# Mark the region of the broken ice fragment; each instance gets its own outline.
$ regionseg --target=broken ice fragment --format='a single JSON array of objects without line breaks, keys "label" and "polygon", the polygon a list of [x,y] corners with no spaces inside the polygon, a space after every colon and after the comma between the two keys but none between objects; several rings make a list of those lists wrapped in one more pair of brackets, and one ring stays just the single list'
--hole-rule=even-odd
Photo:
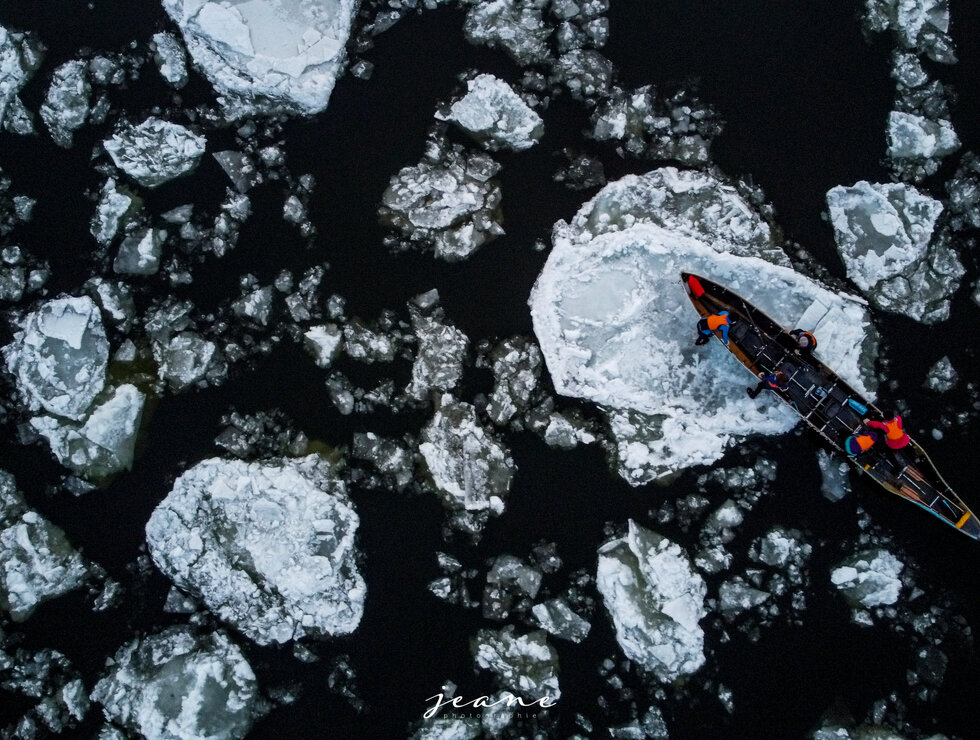
[{"label": "broken ice fragment", "polygon": [[547,704],[553,704],[561,697],[557,675],[558,667],[558,652],[548,644],[545,631],[537,631],[522,635],[516,635],[514,626],[507,626],[498,631],[482,630],[471,641],[471,647],[477,666],[495,673],[502,686],[531,701],[538,701],[547,697]]},{"label": "broken ice fragment", "polygon": [[944,393],[953,389],[959,381],[959,377],[948,356],[943,356],[929,369],[924,385],[925,388],[940,393]]},{"label": "broken ice fragment", "polygon": [[135,231],[124,238],[121,243],[113,264],[114,273],[122,274],[144,276],[155,274],[159,269],[163,244],[168,233],[163,229],[144,228]]},{"label": "broken ice fragment", "polygon": [[186,85],[188,78],[185,51],[177,38],[169,32],[160,32],[153,35],[154,54],[161,76],[173,87],[179,89]]},{"label": "broken ice fragment", "polygon": [[22,320],[12,342],[2,349],[7,368],[15,377],[17,387],[31,410],[40,408],[52,414],[75,420],[83,418],[92,402],[104,386],[109,347],[99,310],[94,301],[87,296],[62,297],[46,301]]},{"label": "broken ice fragment", "polygon": [[704,633],[698,622],[706,615],[704,604],[706,586],[701,576],[694,572],[687,554],[678,545],[630,520],[627,535],[607,542],[599,550],[596,585],[613,620],[617,641],[627,657],[666,682],[696,672],[704,662]]},{"label": "broken ice fragment", "polygon": [[169,740],[179,738],[209,738],[213,740],[238,740],[247,734],[258,714],[258,687],[252,668],[239,648],[221,631],[198,635],[189,627],[175,626],[154,634],[132,640],[120,648],[109,662],[107,675],[96,684],[91,698],[102,705],[106,719],[148,740]]},{"label": "broken ice fragment", "polygon": [[539,625],[551,634],[568,640],[575,643],[579,643],[586,638],[591,628],[591,624],[573,611],[563,599],[557,598],[536,605],[532,608],[532,612]]},{"label": "broken ice fragment", "polygon": [[128,176],[144,187],[154,188],[191,171],[196,167],[205,149],[205,138],[197,135],[181,125],[150,117],[138,125],[124,124],[103,145],[115,164]]},{"label": "broken ice fragment", "polygon": [[61,65],[55,70],[52,81],[40,110],[41,117],[48,128],[54,141],[60,146],[68,149],[72,146],[74,132],[84,124],[88,115],[92,88],[89,80],[87,63],[80,60],[73,60]]},{"label": "broken ice fragment", "polygon": [[508,149],[514,151],[522,151],[534,146],[544,133],[542,118],[527,105],[507,83],[489,74],[481,74],[467,82],[467,93],[452,105],[448,113],[435,115],[442,120],[449,120],[465,131],[488,150]]},{"label": "broken ice fragment", "polygon": [[847,559],[831,571],[831,581],[850,603],[868,608],[874,606],[892,604],[897,601],[902,585],[899,575],[905,566],[895,556],[883,549],[875,549],[860,552]]}]

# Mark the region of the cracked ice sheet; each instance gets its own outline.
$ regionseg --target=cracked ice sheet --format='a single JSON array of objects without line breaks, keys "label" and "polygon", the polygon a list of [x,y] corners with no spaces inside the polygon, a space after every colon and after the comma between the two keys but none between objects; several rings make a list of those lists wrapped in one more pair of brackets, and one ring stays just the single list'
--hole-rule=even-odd
[{"label": "cracked ice sheet", "polygon": [[[658,197],[633,198],[650,203],[647,214],[633,208],[628,218],[598,213],[610,203],[617,209],[631,194],[615,199],[605,190],[661,188],[664,180],[650,176],[630,177],[609,186],[582,209],[570,225],[558,224],[553,235],[554,248],[529,298],[534,327],[556,388],[561,394],[595,402],[606,409],[619,445],[621,474],[636,485],[695,464],[707,464],[719,459],[730,441],[753,433],[780,434],[792,428],[798,417],[786,407],[749,400],[743,390],[753,380],[740,364],[714,343],[700,349],[693,346],[697,316],[678,277],[682,269],[704,275],[740,293],[787,328],[798,326],[814,332],[820,339],[819,357],[861,393],[871,397],[871,376],[860,364],[870,365],[876,343],[865,306],[858,299],[834,293],[791,269],[750,254],[771,255],[772,244],[754,238],[752,245],[738,238],[744,229],[726,231],[724,224],[711,229],[683,221],[683,214],[665,221],[667,228],[650,221],[660,219]],[[698,211],[696,202],[687,212]]]}]

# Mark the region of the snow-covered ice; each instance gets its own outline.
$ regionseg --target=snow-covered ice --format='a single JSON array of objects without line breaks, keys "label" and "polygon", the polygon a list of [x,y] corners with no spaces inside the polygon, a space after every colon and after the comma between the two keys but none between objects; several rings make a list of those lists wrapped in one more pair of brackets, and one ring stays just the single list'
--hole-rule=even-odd
[{"label": "snow-covered ice", "polygon": [[476,665],[495,674],[502,686],[531,701],[547,698],[549,703],[557,702],[560,697],[558,674],[558,653],[547,641],[547,634],[542,630],[517,635],[513,626],[509,625],[499,630],[480,630],[475,638],[470,639]]},{"label": "snow-covered ice", "polygon": [[61,529],[28,508],[17,488],[13,476],[0,470],[0,609],[6,611],[15,622],[22,622],[30,616],[39,604],[81,587],[90,574],[90,566],[72,546]]},{"label": "snow-covered ice", "polygon": [[360,521],[335,470],[316,454],[300,459],[251,463],[213,458],[199,463],[179,477],[169,495],[154,511],[145,529],[153,561],[178,586],[201,599],[214,613],[260,644],[279,643],[308,636],[317,638],[354,632],[363,612],[366,587],[356,564],[355,534]]},{"label": "snow-covered ice", "polygon": [[788,328],[800,327],[814,332],[820,339],[819,357],[862,393],[871,396],[877,339],[863,301],[826,288],[789,268],[766,223],[734,190],[707,173],[664,168],[639,176],[628,176],[605,187],[567,223],[560,221],[553,230],[553,249],[530,295],[533,326],[558,393],[597,402],[607,414],[616,441],[619,473],[637,485],[689,466],[714,462],[734,438],[754,433],[780,434],[789,430],[798,419],[789,409],[753,401],[740,392],[751,378],[740,364],[713,344],[702,349],[694,346],[696,316],[679,277],[682,270],[701,274],[744,294],[747,299]]},{"label": "snow-covered ice", "polygon": [[53,139],[60,146],[67,148],[72,146],[74,132],[84,125],[89,114],[92,89],[88,72],[88,64],[81,60],[72,60],[61,65],[54,72],[51,84],[39,112]]},{"label": "snow-covered ice", "polygon": [[60,463],[86,479],[96,481],[131,467],[146,395],[130,384],[124,384],[115,388],[107,399],[95,405],[91,413],[81,424],[69,422],[48,416],[41,416],[31,419],[30,424],[36,431],[47,439],[55,456]]},{"label": "snow-covered ice", "polygon": [[706,615],[704,603],[706,592],[705,582],[693,569],[687,554],[680,546],[630,520],[628,534],[600,546],[596,585],[613,620],[617,641],[627,657],[667,683],[696,671],[704,664],[704,633],[698,622]]},{"label": "snow-covered ice", "polygon": [[205,150],[206,140],[182,125],[151,117],[137,125],[123,124],[103,145],[117,167],[137,183],[149,188],[157,187],[195,169]]},{"label": "snow-covered ice", "polygon": [[961,143],[950,121],[942,119],[935,120],[913,113],[901,111],[892,111],[889,116],[887,128],[888,147],[887,154],[900,168],[900,172],[909,171],[920,176],[916,179],[936,172],[942,159],[960,149]]},{"label": "snow-covered ice", "polygon": [[172,34],[168,32],[160,32],[153,35],[154,56],[162,77],[175,88],[181,88],[188,83],[187,60],[185,51],[179,40]]},{"label": "snow-covered ice", "polygon": [[288,113],[313,115],[325,109],[336,81],[345,61],[345,46],[358,5],[357,0],[328,0],[321,2],[306,0],[235,0],[231,2],[214,2],[210,0],[164,0],[163,7],[180,28],[188,51],[197,67],[216,89],[219,101],[229,119],[241,119],[249,116]]},{"label": "snow-covered ice", "polygon": [[113,263],[113,270],[119,274],[142,276],[146,276],[154,274],[159,270],[162,253],[162,248],[167,236],[166,229],[142,228],[127,235],[122,241]]},{"label": "snow-covered ice", "polygon": [[198,635],[189,627],[175,626],[154,634],[132,640],[120,648],[109,662],[107,675],[96,684],[91,699],[101,704],[106,720],[127,731],[151,740],[177,740],[191,738],[214,740],[238,740],[247,734],[258,714],[258,685],[253,671],[242,651],[221,631]]},{"label": "snow-covered ice", "polygon": [[894,604],[898,599],[902,586],[900,574],[904,567],[903,563],[886,550],[874,549],[860,552],[846,559],[831,571],[830,577],[832,582],[852,604],[868,608],[880,605]]},{"label": "snow-covered ice", "polygon": [[928,324],[948,319],[951,298],[965,271],[956,254],[945,242],[934,238],[934,231],[944,205],[912,186],[900,183],[876,184],[861,181],[850,187],[838,186],[827,192],[827,202],[836,242],[850,279],[880,308],[900,313]]},{"label": "snow-covered ice", "polygon": [[42,409],[51,414],[74,420],[82,419],[105,383],[109,346],[99,309],[89,296],[64,296],[44,302],[20,321],[12,342],[3,349],[7,370],[14,375],[18,389],[31,410]]},{"label": "snow-covered ice", "polygon": [[491,0],[470,5],[464,25],[464,31],[469,41],[474,44],[483,44],[493,48],[500,48],[521,66],[545,62],[550,56],[548,41],[554,27],[545,21],[543,12],[545,3],[520,0]]},{"label": "snow-covered ice", "polygon": [[114,179],[110,178],[106,182],[101,190],[95,213],[92,218],[89,231],[99,244],[107,246],[112,242],[120,231],[139,208],[139,203],[136,197]]},{"label": "snow-covered ice", "polygon": [[943,356],[929,369],[926,379],[924,383],[924,387],[938,393],[945,393],[953,389],[959,383],[959,376],[948,356]]},{"label": "snow-covered ice", "polygon": [[948,64],[956,62],[955,50],[949,34],[950,16],[948,0],[865,0],[865,22],[870,30],[879,32],[887,30],[893,31],[903,48],[926,54],[935,61]]},{"label": "snow-covered ice", "polygon": [[425,309],[415,301],[409,303],[413,331],[418,339],[418,349],[412,368],[411,379],[405,392],[414,399],[425,399],[433,392],[445,392],[455,388],[463,375],[463,365],[469,345],[468,337],[464,333],[447,321],[442,308],[438,306],[438,293],[431,291],[426,294]]},{"label": "snow-covered ice", "polygon": [[180,392],[204,380],[218,359],[218,349],[215,343],[191,331],[182,331],[169,339],[166,343],[154,343],[153,348],[154,355],[159,365],[158,373],[160,378],[166,381],[174,392]]},{"label": "snow-covered ice", "polygon": [[439,119],[450,121],[466,132],[487,149],[493,151],[501,149],[522,151],[534,146],[544,133],[543,121],[539,115],[527,105],[507,83],[489,74],[481,74],[467,82],[467,93],[452,105],[447,113],[435,115]]},{"label": "snow-covered ice", "polygon": [[535,605],[532,609],[532,613],[540,626],[551,634],[568,640],[575,643],[579,643],[586,638],[591,628],[591,624],[572,610],[564,599],[555,598]]}]

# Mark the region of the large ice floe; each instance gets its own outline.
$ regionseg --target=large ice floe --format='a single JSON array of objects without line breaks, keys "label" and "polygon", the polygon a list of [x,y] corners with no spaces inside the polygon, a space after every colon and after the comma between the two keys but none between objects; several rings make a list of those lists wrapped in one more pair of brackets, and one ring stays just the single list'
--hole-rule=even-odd
[{"label": "large ice floe", "polygon": [[137,125],[125,124],[104,143],[104,147],[116,165],[127,175],[142,186],[153,188],[191,171],[195,168],[204,152],[206,143],[204,137],[195,134],[184,126],[151,117]]},{"label": "large ice floe", "polygon": [[561,394],[593,401],[605,409],[616,441],[619,472],[635,486],[688,466],[716,461],[733,438],[755,433],[778,434],[788,431],[798,419],[789,409],[748,399],[743,390],[751,378],[736,360],[714,344],[701,348],[694,347],[696,315],[679,277],[682,269],[706,276],[735,290],[787,328],[800,327],[816,333],[820,341],[818,356],[861,392],[870,395],[877,341],[863,301],[828,289],[791,269],[765,221],[734,189],[707,173],[666,168],[612,182],[581,208],[569,224],[560,220],[553,230],[554,247],[531,293],[530,304],[535,331],[556,389]]},{"label": "large ice floe", "polygon": [[195,64],[215,88],[226,115],[232,119],[285,112],[312,116],[325,108],[345,59],[345,46],[358,4],[357,0],[234,0],[230,2],[213,2],[209,0],[163,0],[164,8],[180,28],[188,50]]},{"label": "large ice floe", "polygon": [[694,572],[691,562],[680,546],[630,520],[627,534],[603,544],[599,550],[596,585],[613,620],[617,641],[627,657],[666,683],[693,673],[701,667],[705,659],[703,650],[704,634],[699,622],[706,614],[704,603],[707,588],[701,576]]},{"label": "large ice floe", "polygon": [[153,513],[145,529],[152,560],[176,585],[202,600],[210,610],[259,644],[280,643],[304,637],[320,638],[354,632],[362,617],[366,588],[356,564],[355,536],[359,519],[334,468],[317,455],[302,458],[248,463],[238,460],[207,459],[194,466],[177,479],[172,490]]},{"label": "large ice floe", "polygon": [[827,193],[827,202],[837,245],[849,277],[875,305],[882,309],[903,314],[927,324],[948,319],[951,298],[966,271],[955,253],[944,240],[934,239],[934,229],[944,206],[938,201],[921,193],[914,186],[898,183],[876,185],[861,181],[850,187],[837,186]]},{"label": "large ice floe", "polygon": [[99,309],[93,300],[87,296],[75,297],[66,296],[46,301],[20,321],[13,341],[3,349],[7,370],[14,376],[17,388],[31,410],[42,409],[51,414],[73,420],[81,420],[104,386],[109,346]]},{"label": "large ice floe", "polygon": [[133,640],[121,647],[110,662],[110,671],[96,685],[91,698],[102,704],[105,718],[115,725],[150,740],[176,740],[180,738],[207,738],[211,740],[236,740],[246,735],[256,717],[258,692],[255,675],[241,650],[221,631],[198,636],[189,627],[170,627],[162,632]]},{"label": "large ice floe", "polygon": [[60,596],[82,586],[90,574],[89,564],[69,543],[63,531],[30,509],[17,489],[13,476],[0,470],[0,609],[7,612],[15,622],[25,621],[41,603]]},{"label": "large ice floe", "polygon": [[481,74],[467,82],[467,93],[444,113],[436,113],[437,118],[450,121],[467,133],[489,150],[506,149],[516,151],[522,151],[534,146],[544,133],[542,118],[527,105],[507,83],[489,74]]}]

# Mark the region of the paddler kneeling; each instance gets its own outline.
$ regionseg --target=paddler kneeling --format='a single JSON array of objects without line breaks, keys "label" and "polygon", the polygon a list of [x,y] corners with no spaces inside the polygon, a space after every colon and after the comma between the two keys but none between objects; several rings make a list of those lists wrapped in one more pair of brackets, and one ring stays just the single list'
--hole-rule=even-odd
[{"label": "paddler kneeling", "polygon": [[845,441],[844,446],[847,453],[855,456],[870,450],[878,440],[879,436],[876,432],[869,430],[861,430],[859,433],[848,437]]},{"label": "paddler kneeling", "polygon": [[904,431],[901,417],[897,413],[883,412],[883,418],[888,420],[882,422],[865,419],[863,420],[866,425],[880,430],[885,433],[885,443],[890,449],[897,450],[906,447],[910,442],[910,438]]},{"label": "paddler kneeling", "polygon": [[776,370],[775,372],[763,373],[759,373],[760,381],[756,388],[747,387],[746,390],[749,397],[755,399],[763,389],[768,389],[777,392],[785,391],[789,386],[789,378],[785,372],[781,370]]},{"label": "paddler kneeling", "polygon": [[694,345],[702,345],[708,342],[715,331],[720,331],[723,343],[728,347],[728,335],[730,327],[729,311],[722,311],[718,313],[710,315],[699,320],[697,324],[699,335]]}]

